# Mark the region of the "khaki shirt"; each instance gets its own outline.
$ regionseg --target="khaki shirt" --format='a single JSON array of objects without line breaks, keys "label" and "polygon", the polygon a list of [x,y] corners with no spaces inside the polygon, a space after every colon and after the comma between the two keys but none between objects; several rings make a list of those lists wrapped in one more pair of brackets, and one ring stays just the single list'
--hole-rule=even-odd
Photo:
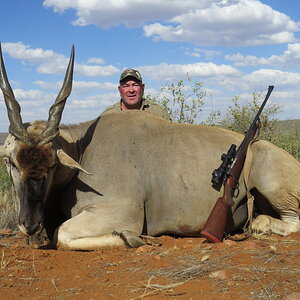
[{"label": "khaki shirt", "polygon": [[[171,120],[171,119],[169,115],[165,109],[159,104],[153,101],[147,99],[143,99],[142,104],[140,110],[144,110],[154,114],[167,120]],[[120,102],[118,102],[113,105],[110,106],[104,110],[101,114],[102,115],[108,114],[114,112],[120,112],[122,111]]]}]

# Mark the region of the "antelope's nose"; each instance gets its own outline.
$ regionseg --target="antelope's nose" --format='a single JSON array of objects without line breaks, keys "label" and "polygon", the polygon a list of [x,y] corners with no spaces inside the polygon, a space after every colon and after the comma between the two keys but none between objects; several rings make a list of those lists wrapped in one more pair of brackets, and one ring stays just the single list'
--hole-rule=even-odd
[{"label": "antelope's nose", "polygon": [[24,223],[24,227],[26,228],[26,232],[28,235],[32,235],[36,233],[40,228],[40,224],[28,224]]}]

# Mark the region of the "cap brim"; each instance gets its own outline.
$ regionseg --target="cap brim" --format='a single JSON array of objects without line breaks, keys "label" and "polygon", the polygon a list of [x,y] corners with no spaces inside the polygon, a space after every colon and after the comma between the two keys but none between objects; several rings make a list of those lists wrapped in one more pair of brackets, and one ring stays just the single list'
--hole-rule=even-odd
[{"label": "cap brim", "polygon": [[142,83],[142,79],[141,81],[140,79],[135,77],[131,75],[129,75],[123,78],[119,81],[121,83],[125,81],[126,80],[130,79],[134,79],[134,80],[139,82]]}]

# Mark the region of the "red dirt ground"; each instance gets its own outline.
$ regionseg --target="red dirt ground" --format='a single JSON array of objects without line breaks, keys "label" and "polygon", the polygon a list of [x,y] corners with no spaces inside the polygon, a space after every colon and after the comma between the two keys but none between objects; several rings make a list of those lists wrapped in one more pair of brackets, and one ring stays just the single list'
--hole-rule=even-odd
[{"label": "red dirt ground", "polygon": [[154,246],[147,245],[136,249],[121,249],[90,251],[61,251],[45,248],[38,248],[34,245],[26,245],[25,237],[3,229],[0,233],[0,299],[8,300],[13,299],[130,299],[243,299],[281,299],[290,300],[300,299],[300,232],[284,237],[273,236],[265,240],[256,240],[252,238],[241,242],[226,241],[221,244],[211,244],[206,242],[201,238],[177,238],[166,236],[158,237],[158,245]]}]

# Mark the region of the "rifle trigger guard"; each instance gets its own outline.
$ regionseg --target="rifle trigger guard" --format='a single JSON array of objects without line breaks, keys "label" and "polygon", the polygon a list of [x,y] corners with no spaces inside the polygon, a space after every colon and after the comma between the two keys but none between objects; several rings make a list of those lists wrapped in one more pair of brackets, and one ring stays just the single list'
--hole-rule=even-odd
[{"label": "rifle trigger guard", "polygon": [[234,188],[233,196],[234,198],[238,198],[240,190],[239,192],[239,183],[237,183],[237,185],[235,189]]}]

